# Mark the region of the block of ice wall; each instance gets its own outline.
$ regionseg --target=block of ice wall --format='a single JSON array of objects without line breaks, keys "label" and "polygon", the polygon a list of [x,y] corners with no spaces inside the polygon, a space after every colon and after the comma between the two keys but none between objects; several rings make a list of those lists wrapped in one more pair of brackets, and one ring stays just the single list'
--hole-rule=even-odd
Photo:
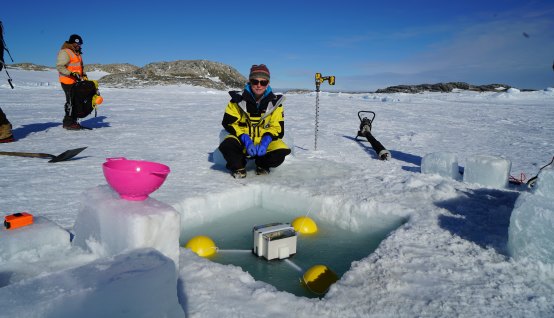
[{"label": "block of ice wall", "polygon": [[0,230],[0,262],[15,260],[35,261],[46,255],[60,253],[60,251],[69,249],[71,247],[70,240],[70,233],[62,228],[58,225],[44,217],[35,216],[33,224],[26,226],[9,230],[2,226]]},{"label": "block of ice wall", "polygon": [[457,155],[455,153],[447,152],[437,152],[426,154],[422,159],[421,168],[421,172],[427,174],[437,174],[444,177],[453,179],[457,180],[459,177],[459,171]]},{"label": "block of ice wall", "polygon": [[523,193],[518,197],[511,215],[508,236],[508,248],[511,256],[517,259],[527,258],[545,263],[554,263],[554,199],[542,195],[527,193]]},{"label": "block of ice wall", "polygon": [[554,168],[544,168],[539,174],[535,186],[534,193],[553,199],[554,199]]},{"label": "block of ice wall", "polygon": [[74,226],[74,245],[102,256],[114,255],[133,249],[149,247],[155,248],[175,262],[175,265],[178,269],[180,223],[180,215],[174,208],[164,203],[151,198],[141,201],[128,201],[120,198],[118,194],[107,185],[103,185],[87,190],[82,196],[82,204]]},{"label": "block of ice wall", "polygon": [[36,277],[0,288],[0,305],[2,317],[55,317],[59,318],[90,317],[186,317],[177,299],[177,276],[173,261],[153,249],[137,249],[114,257],[100,259],[83,266]]},{"label": "block of ice wall", "polygon": [[511,216],[509,230],[509,238],[508,245],[510,253],[515,259],[527,258],[545,263],[554,263],[554,169],[549,168],[542,170],[539,174],[533,193],[523,193],[518,198]]},{"label": "block of ice wall", "polygon": [[463,181],[470,183],[476,183],[484,186],[496,188],[505,188],[508,184],[508,180],[511,168],[511,161],[503,158],[493,156],[481,155],[475,155],[466,159],[466,165],[464,170]]}]

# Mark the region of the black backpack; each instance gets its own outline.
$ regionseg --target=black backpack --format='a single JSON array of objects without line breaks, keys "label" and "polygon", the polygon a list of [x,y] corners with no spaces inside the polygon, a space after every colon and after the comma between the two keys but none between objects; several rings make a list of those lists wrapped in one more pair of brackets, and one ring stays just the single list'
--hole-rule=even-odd
[{"label": "black backpack", "polygon": [[93,110],[93,103],[92,99],[97,93],[97,87],[93,81],[86,80],[82,80],[75,83],[72,87],[70,91],[71,110],[71,114],[74,115],[78,118],[83,118],[89,115]]}]

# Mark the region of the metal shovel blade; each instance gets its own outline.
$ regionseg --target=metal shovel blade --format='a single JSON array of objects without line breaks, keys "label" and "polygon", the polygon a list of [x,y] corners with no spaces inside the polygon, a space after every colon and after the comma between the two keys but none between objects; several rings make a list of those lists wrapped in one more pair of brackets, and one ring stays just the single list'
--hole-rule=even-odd
[{"label": "metal shovel blade", "polygon": [[47,161],[53,163],[57,162],[64,161],[68,160],[74,157],[88,147],[81,147],[83,148],[79,148],[68,150],[57,156],[53,156],[51,160]]}]

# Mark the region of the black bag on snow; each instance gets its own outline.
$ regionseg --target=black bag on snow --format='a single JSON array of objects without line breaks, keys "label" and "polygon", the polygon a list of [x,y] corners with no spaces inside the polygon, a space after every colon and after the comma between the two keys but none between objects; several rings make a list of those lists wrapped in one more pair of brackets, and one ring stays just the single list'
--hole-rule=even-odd
[{"label": "black bag on snow", "polygon": [[97,88],[94,82],[87,80],[75,82],[70,91],[71,110],[71,114],[78,118],[83,118],[89,115],[93,110],[93,103],[92,99],[97,93]]}]

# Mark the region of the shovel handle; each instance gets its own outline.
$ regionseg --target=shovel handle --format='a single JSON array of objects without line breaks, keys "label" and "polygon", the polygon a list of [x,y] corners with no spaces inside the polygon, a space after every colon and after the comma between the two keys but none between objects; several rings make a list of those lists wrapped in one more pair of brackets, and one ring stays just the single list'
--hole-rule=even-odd
[{"label": "shovel handle", "polygon": [[27,157],[42,158],[53,158],[54,156],[50,154],[42,153],[38,153],[18,152],[4,152],[0,151],[0,155],[13,156]]}]

